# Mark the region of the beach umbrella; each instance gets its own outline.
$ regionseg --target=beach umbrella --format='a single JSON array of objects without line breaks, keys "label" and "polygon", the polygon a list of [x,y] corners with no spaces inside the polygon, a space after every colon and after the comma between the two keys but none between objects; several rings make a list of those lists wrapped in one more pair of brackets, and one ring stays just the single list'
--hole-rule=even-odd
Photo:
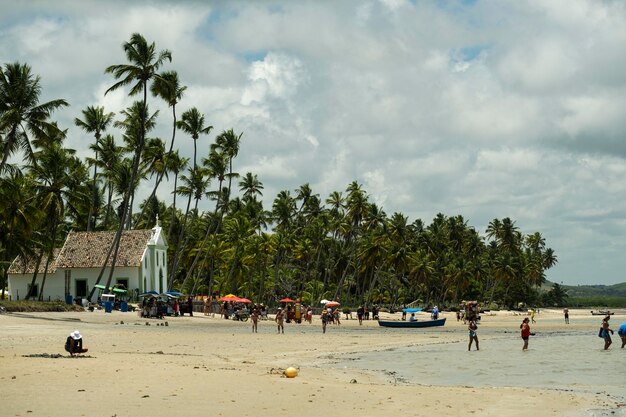
[{"label": "beach umbrella", "polygon": [[113,288],[112,292],[117,293],[126,293],[129,292],[125,289],[117,288]]},{"label": "beach umbrella", "polygon": [[295,301],[289,298],[284,298],[280,300],[279,301],[279,302],[284,303],[291,303],[295,302]]},{"label": "beach umbrella", "polygon": [[178,298],[183,296],[183,294],[179,292],[175,291],[170,291],[165,293],[163,293],[167,296],[173,298]]},{"label": "beach umbrella", "polygon": [[329,300],[323,299],[319,302],[322,304],[326,304],[330,301]]},{"label": "beach umbrella", "polygon": [[98,289],[105,290],[107,289],[105,285],[100,284],[97,284],[93,286]]},{"label": "beach umbrella", "polygon": [[336,307],[340,306],[340,303],[335,301],[330,301],[325,304],[327,308],[328,307]]},{"label": "beach umbrella", "polygon": [[225,301],[236,302],[240,300],[239,297],[236,296],[232,294],[227,294],[229,295],[223,296],[220,299],[219,297],[219,301]]},{"label": "beach umbrella", "polygon": [[158,296],[159,294],[159,293],[153,290],[151,291],[150,291],[140,294],[139,297],[143,297]]},{"label": "beach umbrella", "polygon": [[240,298],[238,301],[245,304],[249,304],[253,302],[252,301],[246,298]]}]

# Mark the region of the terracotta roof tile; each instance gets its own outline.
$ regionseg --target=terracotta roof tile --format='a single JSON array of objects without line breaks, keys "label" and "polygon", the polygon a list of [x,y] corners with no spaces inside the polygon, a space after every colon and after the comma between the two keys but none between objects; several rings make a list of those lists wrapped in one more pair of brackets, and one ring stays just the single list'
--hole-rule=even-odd
[{"label": "terracotta roof tile", "polygon": [[[37,259],[40,252],[25,259],[20,256],[16,257],[8,269],[8,274],[34,274]],[[56,247],[53,252],[53,257],[48,267],[48,273],[53,273],[56,271],[55,262],[61,249]],[[46,260],[46,255],[44,255],[38,269],[38,274],[43,274],[45,270]]]}]

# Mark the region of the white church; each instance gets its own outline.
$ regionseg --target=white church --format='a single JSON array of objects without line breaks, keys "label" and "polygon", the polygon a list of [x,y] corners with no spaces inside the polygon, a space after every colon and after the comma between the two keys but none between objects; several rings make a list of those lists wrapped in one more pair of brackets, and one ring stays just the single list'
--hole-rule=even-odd
[{"label": "white church", "polygon": [[[43,300],[65,300],[67,295],[71,295],[74,299],[87,297],[94,286],[115,235],[116,231],[101,232],[69,232],[63,247],[54,251],[54,258],[49,265],[46,279],[42,289],[42,283],[46,260],[45,255],[39,266],[37,277],[32,294],[39,296],[41,290]],[[167,243],[162,229],[158,224],[152,230],[137,230],[123,231],[111,285],[125,288],[135,294],[151,291],[162,293],[167,291]],[[17,257],[10,266],[8,273],[9,292],[13,300],[25,298],[31,285],[37,259]],[[108,266],[100,281],[101,285],[106,284],[110,270]]]}]

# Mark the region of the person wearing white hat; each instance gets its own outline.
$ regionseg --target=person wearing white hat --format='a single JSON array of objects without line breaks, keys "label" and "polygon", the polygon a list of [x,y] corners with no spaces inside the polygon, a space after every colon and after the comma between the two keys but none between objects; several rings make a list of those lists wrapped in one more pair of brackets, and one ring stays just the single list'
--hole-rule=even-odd
[{"label": "person wearing white hat", "polygon": [[65,350],[70,353],[72,357],[79,354],[84,353],[89,350],[83,347],[83,341],[82,336],[78,330],[75,330],[67,337],[65,346]]}]

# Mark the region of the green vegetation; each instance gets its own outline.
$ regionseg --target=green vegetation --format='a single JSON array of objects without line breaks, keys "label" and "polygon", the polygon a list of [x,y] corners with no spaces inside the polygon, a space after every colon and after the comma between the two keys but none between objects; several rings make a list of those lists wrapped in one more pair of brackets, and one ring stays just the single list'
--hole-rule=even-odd
[{"label": "green vegetation", "polygon": [[[136,33],[123,46],[128,63],[109,66],[106,70],[114,79],[109,91],[130,87],[128,95],[141,97],[129,107],[113,113],[101,107],[88,106],[74,122],[85,132],[93,154],[84,164],[64,143],[67,132],[50,121],[54,110],[67,104],[62,99],[39,104],[40,82],[25,64],[7,64],[0,68],[0,142],[4,154],[0,170],[0,286],[5,287],[8,266],[17,255],[31,255],[48,271],[54,249],[61,246],[69,230],[115,230],[117,235],[106,259],[116,259],[122,229],[153,227],[158,215],[168,242],[169,287],[190,294],[234,293],[266,304],[283,297],[301,298],[306,303],[317,303],[321,298],[338,299],[345,305],[357,305],[364,302],[395,305],[416,300],[423,304],[455,305],[463,299],[475,299],[504,306],[514,306],[519,302],[539,304],[542,296],[539,288],[545,279],[545,271],[555,265],[558,259],[539,232],[524,234],[511,218],[493,219],[482,235],[461,216],[439,214],[428,224],[419,219],[411,221],[401,212],[389,215],[369,199],[367,191],[355,181],[323,198],[306,183],[294,190],[282,190],[271,200],[263,200],[263,182],[251,171],[242,176],[235,171],[243,133],[225,128],[210,142],[206,139],[213,129],[205,115],[197,107],[184,110],[179,121],[176,115],[177,105],[184,104],[184,88],[175,71],[159,71],[173,59],[171,51],[161,51]],[[163,99],[172,110],[170,143],[154,136],[153,130],[160,115],[149,110],[150,102]],[[154,196],[164,177],[173,179],[172,202],[160,201]],[[177,132],[194,145],[192,158],[181,157],[174,144]],[[145,201],[135,202],[135,190],[150,181],[153,191]],[[26,156],[23,164],[14,163],[10,158],[21,148]],[[104,277],[104,267],[97,282],[110,287],[113,271]],[[32,276],[43,291],[47,273]],[[560,303],[565,295],[553,292],[547,302]],[[210,210],[200,211],[200,203],[208,198]]]}]

